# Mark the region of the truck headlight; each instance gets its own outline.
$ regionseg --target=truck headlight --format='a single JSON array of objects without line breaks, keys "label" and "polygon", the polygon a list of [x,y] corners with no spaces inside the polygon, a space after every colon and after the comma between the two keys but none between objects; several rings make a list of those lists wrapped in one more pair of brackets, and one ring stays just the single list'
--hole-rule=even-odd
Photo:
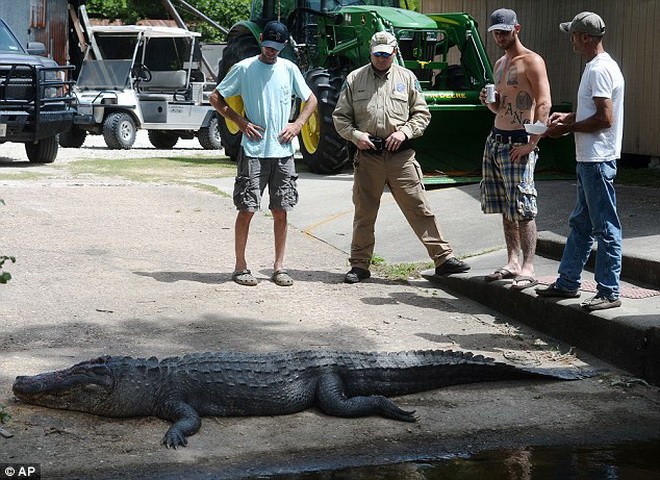
[{"label": "truck headlight", "polygon": [[[59,72],[50,70],[44,72],[45,74],[44,76],[46,81],[58,81],[58,74]],[[57,87],[51,87],[46,87],[44,91],[44,98],[53,98],[57,96]]]}]

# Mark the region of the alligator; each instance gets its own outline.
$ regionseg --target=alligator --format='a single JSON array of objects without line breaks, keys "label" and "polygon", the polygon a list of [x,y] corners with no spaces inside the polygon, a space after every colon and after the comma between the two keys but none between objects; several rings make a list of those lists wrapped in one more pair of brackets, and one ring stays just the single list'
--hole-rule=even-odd
[{"label": "alligator", "polygon": [[233,352],[200,353],[162,359],[105,356],[80,363],[63,370],[35,375],[16,377],[12,392],[23,402],[48,407],[86,412],[109,417],[155,416],[173,422],[161,442],[169,448],[187,446],[187,437],[196,433],[201,427],[201,416],[247,416],[292,414],[314,406],[325,414],[341,417],[357,417],[377,415],[396,420],[410,422],[416,421],[415,412],[403,410],[387,397],[409,394],[451,385],[480,382],[541,378],[572,380],[594,376],[596,371],[565,367],[552,369],[514,366],[472,353],[447,350],[424,350],[392,353],[315,351],[294,351],[257,354]]}]

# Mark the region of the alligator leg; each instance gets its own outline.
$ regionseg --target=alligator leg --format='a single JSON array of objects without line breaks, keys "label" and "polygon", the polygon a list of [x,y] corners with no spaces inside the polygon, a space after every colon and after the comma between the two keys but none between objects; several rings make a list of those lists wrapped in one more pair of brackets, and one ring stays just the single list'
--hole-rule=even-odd
[{"label": "alligator leg", "polygon": [[190,405],[183,402],[177,402],[166,405],[163,412],[159,417],[174,421],[174,424],[169,428],[161,442],[168,448],[172,448],[176,449],[179,446],[187,446],[187,436],[190,436],[198,432],[201,426],[201,420],[198,414]]},{"label": "alligator leg", "polygon": [[341,417],[359,417],[373,415],[380,415],[384,417],[402,421],[412,422],[416,421],[413,411],[406,411],[398,407],[394,402],[383,396],[357,396],[349,398],[345,396],[343,381],[337,373],[326,373],[321,376],[317,387],[316,398],[319,409],[326,414]]}]

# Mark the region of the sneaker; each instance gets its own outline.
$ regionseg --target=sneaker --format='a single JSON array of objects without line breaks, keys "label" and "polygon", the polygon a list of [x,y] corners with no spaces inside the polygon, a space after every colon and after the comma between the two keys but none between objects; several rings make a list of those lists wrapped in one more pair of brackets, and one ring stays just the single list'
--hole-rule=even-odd
[{"label": "sneaker", "polygon": [[440,276],[455,273],[460,273],[468,271],[471,267],[466,263],[454,257],[452,257],[447,259],[444,263],[439,266],[435,268],[435,275]]},{"label": "sneaker", "polygon": [[361,282],[363,280],[370,278],[371,275],[369,270],[357,267],[352,267],[350,271],[345,275],[344,282],[346,283],[353,284]]},{"label": "sneaker", "polygon": [[586,300],[581,304],[582,308],[588,311],[600,310],[618,307],[622,304],[621,300],[618,298],[614,299],[610,299],[597,295],[592,298]]},{"label": "sneaker", "polygon": [[576,298],[580,296],[579,290],[566,290],[557,288],[554,282],[545,288],[537,288],[536,291],[537,295],[541,297],[548,297],[571,298]]}]

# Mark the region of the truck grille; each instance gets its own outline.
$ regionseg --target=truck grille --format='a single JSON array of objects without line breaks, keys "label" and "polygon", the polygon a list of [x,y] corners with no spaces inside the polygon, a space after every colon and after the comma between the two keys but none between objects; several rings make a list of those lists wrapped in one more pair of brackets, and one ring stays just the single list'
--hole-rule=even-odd
[{"label": "truck grille", "polygon": [[0,64],[0,109],[7,110],[49,109],[59,104],[59,109],[65,108],[65,104],[70,105],[74,99],[72,88],[74,82],[57,78],[63,76],[66,71],[74,68],[72,66],[60,67],[44,67],[25,64]]}]

